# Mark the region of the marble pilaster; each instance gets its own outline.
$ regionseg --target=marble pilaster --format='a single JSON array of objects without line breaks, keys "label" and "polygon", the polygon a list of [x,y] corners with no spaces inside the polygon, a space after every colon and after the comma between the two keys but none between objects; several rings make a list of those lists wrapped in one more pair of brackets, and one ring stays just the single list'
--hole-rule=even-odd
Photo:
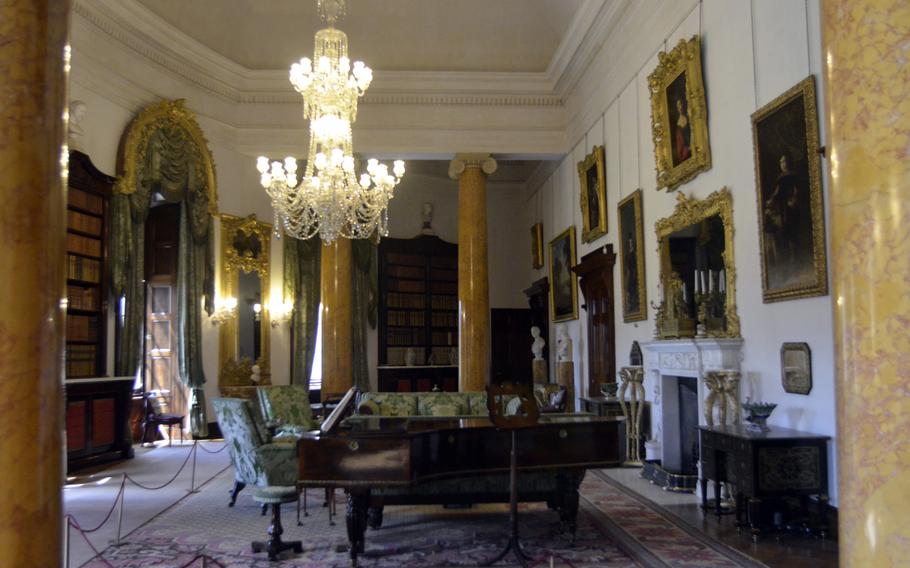
[{"label": "marble pilaster", "polygon": [[904,565],[910,555],[910,446],[906,443],[910,424],[910,359],[910,136],[910,66],[907,48],[910,43],[910,5],[904,0],[828,0],[821,3],[828,138],[830,223],[836,354],[840,562],[845,567]]},{"label": "marble pilaster", "polygon": [[0,566],[59,566],[62,559],[63,518],[61,500],[64,449],[63,430],[63,360],[65,309],[65,183],[62,175],[66,86],[64,56],[69,14],[69,1],[26,0],[0,3],[0,172],[0,243],[0,380],[0,552]]},{"label": "marble pilaster", "polygon": [[353,386],[352,299],[352,242],[345,238],[339,238],[329,245],[322,244],[321,261],[322,344],[322,400],[345,393]]}]

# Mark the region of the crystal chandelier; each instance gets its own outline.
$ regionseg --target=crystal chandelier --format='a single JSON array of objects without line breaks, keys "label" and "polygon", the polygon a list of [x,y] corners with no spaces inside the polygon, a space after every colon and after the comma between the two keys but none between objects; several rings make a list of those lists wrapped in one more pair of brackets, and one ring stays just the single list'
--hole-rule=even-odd
[{"label": "crystal chandelier", "polygon": [[364,94],[372,79],[372,70],[359,61],[350,64],[346,34],[334,27],[334,23],[346,14],[344,0],[317,0],[317,9],[321,18],[329,26],[316,32],[313,62],[305,57],[290,67],[290,81],[303,98],[303,118],[309,121],[309,148],[305,171],[298,184],[297,160],[288,156],[283,163],[259,156],[257,163],[261,184],[271,199],[274,211],[276,235],[280,236],[280,227],[297,239],[307,239],[317,234],[327,245],[337,238],[370,238],[376,231],[379,236],[388,236],[388,204],[405,170],[403,161],[397,159],[390,174],[387,166],[374,159],[368,160],[366,172],[357,177],[352,142],[352,125],[356,119],[358,98]]}]

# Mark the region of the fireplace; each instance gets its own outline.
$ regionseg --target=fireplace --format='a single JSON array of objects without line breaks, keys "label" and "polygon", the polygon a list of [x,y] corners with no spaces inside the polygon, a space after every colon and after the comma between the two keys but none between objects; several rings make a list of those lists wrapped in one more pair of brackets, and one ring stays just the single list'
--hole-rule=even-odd
[{"label": "fireplace", "polygon": [[[655,466],[659,465],[658,479],[650,478],[670,490],[690,491],[694,489],[697,478],[697,425],[706,424],[704,416],[706,392],[703,377],[705,372],[718,369],[740,369],[742,339],[728,339],[698,338],[644,342],[640,344],[644,352],[645,381],[649,399],[653,401],[651,407],[654,438],[648,443],[651,453],[650,469],[655,472]],[[644,474],[648,478],[648,468]]]}]

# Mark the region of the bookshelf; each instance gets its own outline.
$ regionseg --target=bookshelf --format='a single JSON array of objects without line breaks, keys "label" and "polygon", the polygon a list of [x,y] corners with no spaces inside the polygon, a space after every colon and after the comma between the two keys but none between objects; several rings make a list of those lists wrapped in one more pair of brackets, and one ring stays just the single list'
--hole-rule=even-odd
[{"label": "bookshelf", "polygon": [[69,184],[67,206],[66,264],[67,290],[66,361],[65,373],[68,379],[94,377],[106,375],[106,360],[107,288],[106,284],[108,227],[107,222],[108,203],[114,179],[97,170],[86,155],[72,150],[69,160]]},{"label": "bookshelf", "polygon": [[379,246],[379,361],[378,374],[380,391],[428,391],[434,388],[449,391],[457,391],[458,371],[457,359],[458,335],[457,245],[443,241],[437,237],[424,235],[413,239],[384,239]]}]

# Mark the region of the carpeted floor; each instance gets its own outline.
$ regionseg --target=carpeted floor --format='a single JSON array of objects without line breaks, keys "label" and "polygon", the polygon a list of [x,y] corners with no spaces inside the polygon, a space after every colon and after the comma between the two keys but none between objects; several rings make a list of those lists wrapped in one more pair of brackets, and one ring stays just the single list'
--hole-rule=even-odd
[{"label": "carpeted floor", "polygon": [[[328,524],[326,509],[312,503],[321,503],[318,490],[310,490],[311,516],[303,518],[303,526],[296,526],[293,506],[284,506],[285,540],[303,540],[304,554],[287,556],[279,563],[270,563],[263,554],[253,555],[249,549],[251,540],[264,540],[268,519],[259,515],[259,508],[244,492],[233,509],[225,506],[233,478],[230,471],[217,476],[197,493],[190,496],[126,537],[126,544],[104,550],[103,557],[86,564],[91,567],[142,568],[181,567],[203,553],[226,567],[346,568],[350,566],[343,515],[338,517],[335,527]],[[759,565],[737,553],[677,525],[654,505],[635,496],[610,479],[590,471],[583,485],[577,540],[573,547],[560,531],[557,515],[542,504],[521,505],[521,540],[538,567],[558,566],[579,568],[640,566],[649,567],[673,566],[683,568],[749,566]],[[508,539],[508,514],[506,505],[483,505],[468,509],[448,510],[435,506],[387,507],[382,529],[367,531],[366,553],[360,556],[360,566],[380,568],[400,567],[411,568],[474,566],[496,554]],[[344,510],[342,494],[338,496],[340,513]]]}]

